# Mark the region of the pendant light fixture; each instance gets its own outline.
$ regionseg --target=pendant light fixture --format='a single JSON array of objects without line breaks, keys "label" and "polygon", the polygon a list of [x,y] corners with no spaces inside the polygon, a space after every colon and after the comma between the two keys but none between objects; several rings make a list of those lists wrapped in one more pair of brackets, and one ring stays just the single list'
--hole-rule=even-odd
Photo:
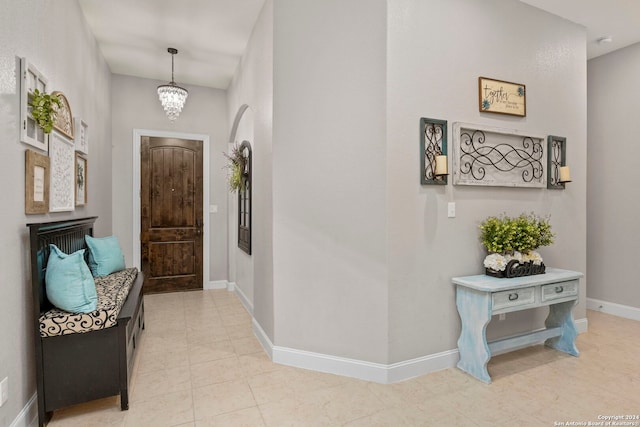
[{"label": "pendant light fixture", "polygon": [[168,48],[167,51],[171,54],[172,62],[172,69],[171,82],[168,84],[158,86],[157,90],[160,101],[170,121],[173,121],[177,119],[182,110],[189,92],[185,89],[177,85],[174,80],[174,55],[178,53],[178,50],[174,48]]}]

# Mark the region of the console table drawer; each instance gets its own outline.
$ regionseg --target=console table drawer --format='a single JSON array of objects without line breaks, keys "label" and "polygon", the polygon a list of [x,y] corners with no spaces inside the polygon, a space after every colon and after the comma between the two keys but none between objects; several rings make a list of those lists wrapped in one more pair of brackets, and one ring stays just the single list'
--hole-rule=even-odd
[{"label": "console table drawer", "polygon": [[574,296],[578,294],[578,281],[567,281],[569,282],[564,282],[546,285],[542,285],[542,302],[546,301]]},{"label": "console table drawer", "polygon": [[529,288],[525,288],[492,293],[493,310],[503,309],[503,308],[520,306],[535,303],[535,287],[531,287]]}]

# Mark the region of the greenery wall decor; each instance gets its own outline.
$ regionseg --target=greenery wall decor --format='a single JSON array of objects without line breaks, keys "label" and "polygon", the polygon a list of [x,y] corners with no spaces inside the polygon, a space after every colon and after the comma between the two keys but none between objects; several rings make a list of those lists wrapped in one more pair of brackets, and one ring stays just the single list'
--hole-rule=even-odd
[{"label": "greenery wall decor", "polygon": [[55,107],[61,107],[62,103],[59,97],[55,94],[49,94],[45,92],[41,92],[36,88],[29,96],[29,105],[31,108],[31,115],[38,125],[48,135],[53,129],[54,123]]},{"label": "greenery wall decor", "polygon": [[224,153],[223,154],[227,159],[227,165],[225,166],[229,171],[228,176],[229,188],[231,192],[235,192],[241,189],[242,185],[242,177],[245,172],[246,166],[246,158],[243,152],[244,150],[235,144],[230,154]]}]

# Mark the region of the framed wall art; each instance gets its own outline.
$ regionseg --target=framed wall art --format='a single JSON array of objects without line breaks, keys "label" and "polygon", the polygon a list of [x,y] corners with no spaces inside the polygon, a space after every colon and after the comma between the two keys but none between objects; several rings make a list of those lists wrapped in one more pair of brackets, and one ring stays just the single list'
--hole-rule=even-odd
[{"label": "framed wall art", "polygon": [[49,157],[33,150],[27,149],[25,153],[25,214],[43,214],[49,212],[49,168],[50,166]]},{"label": "framed wall art", "polygon": [[83,154],[88,154],[89,149],[88,142],[88,125],[80,117],[74,118],[75,136],[75,150]]},{"label": "framed wall art", "polygon": [[75,206],[84,206],[87,202],[87,161],[86,157],[76,152],[75,155]]},{"label": "framed wall art", "polygon": [[491,79],[484,77],[479,77],[479,111],[483,112],[503,114],[526,117],[526,89],[524,84],[515,83],[504,81]]},{"label": "framed wall art", "polygon": [[49,135],[44,132],[37,124],[30,111],[29,103],[30,95],[37,89],[42,93],[46,92],[48,85],[47,79],[25,58],[20,58],[20,141],[47,153]]},{"label": "framed wall art", "polygon": [[50,136],[49,147],[50,169],[50,195],[49,208],[50,212],[73,211],[74,207],[75,171],[73,142],[57,131],[53,131]]}]

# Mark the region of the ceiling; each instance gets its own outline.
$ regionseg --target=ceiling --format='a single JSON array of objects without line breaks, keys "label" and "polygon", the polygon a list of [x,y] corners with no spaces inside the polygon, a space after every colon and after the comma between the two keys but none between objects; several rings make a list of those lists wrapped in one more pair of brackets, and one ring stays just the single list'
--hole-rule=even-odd
[{"label": "ceiling", "polygon": [[166,49],[172,47],[179,51],[175,58],[175,81],[179,84],[187,84],[224,89],[228,87],[265,0],[78,0],[91,29],[110,68],[113,73],[160,80],[167,82],[171,80],[171,56]]},{"label": "ceiling", "polygon": [[[635,0],[519,0],[523,2],[564,18],[575,23],[582,25],[587,28],[587,57],[590,59],[630,45],[640,41],[640,0]],[[612,37],[612,42],[599,43],[598,40],[604,37]]]},{"label": "ceiling", "polygon": [[[265,0],[78,0],[104,56],[113,73],[167,81],[171,80],[171,56],[167,51],[168,46],[176,48],[179,52],[175,57],[175,79],[178,84],[188,84],[223,89],[227,88],[235,71]],[[589,59],[640,41],[640,0],[519,0],[525,3],[544,10],[586,27],[587,31],[587,54]],[[607,36],[612,38],[611,43],[597,43],[598,39]]]}]

